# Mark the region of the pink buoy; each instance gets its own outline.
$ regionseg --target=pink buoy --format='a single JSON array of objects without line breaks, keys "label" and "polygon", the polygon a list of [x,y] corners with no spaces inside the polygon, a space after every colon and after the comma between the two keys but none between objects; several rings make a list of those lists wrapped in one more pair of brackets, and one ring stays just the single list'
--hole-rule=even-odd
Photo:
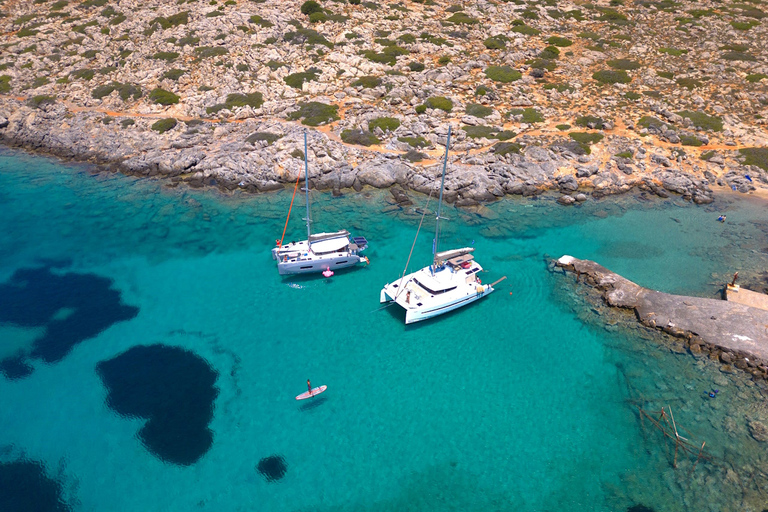
[{"label": "pink buoy", "polygon": [[334,274],[335,273],[328,268],[326,270],[322,272],[323,276],[327,278],[333,276]]}]

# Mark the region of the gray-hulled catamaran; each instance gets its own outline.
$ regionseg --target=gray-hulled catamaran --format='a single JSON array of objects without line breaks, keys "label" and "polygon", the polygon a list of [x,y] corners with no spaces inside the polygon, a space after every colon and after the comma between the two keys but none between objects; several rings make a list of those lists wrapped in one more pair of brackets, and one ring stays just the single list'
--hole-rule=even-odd
[{"label": "gray-hulled catamaran", "polygon": [[474,248],[468,247],[438,252],[439,246],[441,211],[451,131],[449,126],[436,220],[435,235],[433,242],[433,260],[430,265],[386,285],[380,292],[380,303],[396,303],[405,309],[405,323],[408,324],[428,319],[467,305],[493,292],[493,286],[505,278],[504,277],[491,284],[482,284],[478,276],[482,269],[479,263],[475,261],[472,255]]},{"label": "gray-hulled catamaran", "polygon": [[[306,214],[307,240],[291,242],[283,245],[283,240],[277,240],[276,246],[272,250],[272,256],[277,262],[278,270],[280,275],[299,274],[321,272],[325,275],[331,275],[335,270],[352,266],[364,261],[368,263],[368,258],[359,254],[366,248],[368,243],[365,237],[360,236],[352,237],[348,230],[341,230],[336,232],[311,234],[311,227],[308,168],[307,134],[305,129],[304,136],[305,176],[304,187],[306,202]],[[286,229],[290,216],[290,209],[286,221]]]}]

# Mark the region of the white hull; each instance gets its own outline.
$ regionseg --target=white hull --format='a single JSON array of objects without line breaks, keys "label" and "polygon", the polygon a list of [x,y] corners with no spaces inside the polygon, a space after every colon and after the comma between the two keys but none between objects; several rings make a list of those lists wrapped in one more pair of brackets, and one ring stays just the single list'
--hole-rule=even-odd
[{"label": "white hull", "polygon": [[483,270],[478,263],[473,261],[469,268],[446,265],[439,268],[433,274],[430,267],[426,267],[385,286],[380,293],[380,303],[395,302],[405,310],[405,323],[409,324],[435,317],[470,304],[493,292],[494,288],[489,285],[482,285],[477,279],[477,274]]},{"label": "white hull", "polygon": [[[319,273],[328,270],[334,271],[356,265],[368,261],[366,257],[359,254],[365,247],[350,241],[347,231],[329,234],[323,233],[312,236],[312,245],[307,240],[294,242],[272,249],[272,256],[277,262],[278,271],[280,275]],[[333,249],[329,252],[317,253],[318,248],[323,249]]]}]

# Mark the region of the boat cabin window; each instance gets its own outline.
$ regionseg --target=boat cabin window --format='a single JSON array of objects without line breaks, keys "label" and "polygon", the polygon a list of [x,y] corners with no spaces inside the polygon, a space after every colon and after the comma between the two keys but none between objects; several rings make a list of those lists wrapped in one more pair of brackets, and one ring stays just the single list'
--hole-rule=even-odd
[{"label": "boat cabin window", "polygon": [[456,289],[456,286],[441,290],[433,290],[427,287],[415,279],[412,280],[419,286],[429,293],[433,295],[436,295],[448,292],[452,290]]}]

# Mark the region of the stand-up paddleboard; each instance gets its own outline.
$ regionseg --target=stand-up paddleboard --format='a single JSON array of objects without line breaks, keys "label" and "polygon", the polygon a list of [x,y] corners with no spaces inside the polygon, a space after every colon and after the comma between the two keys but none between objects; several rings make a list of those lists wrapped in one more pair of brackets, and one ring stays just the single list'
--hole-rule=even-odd
[{"label": "stand-up paddleboard", "polygon": [[307,399],[323,393],[327,388],[326,384],[318,387],[314,388],[310,391],[305,392],[295,397],[297,401],[298,400],[302,400]]}]

